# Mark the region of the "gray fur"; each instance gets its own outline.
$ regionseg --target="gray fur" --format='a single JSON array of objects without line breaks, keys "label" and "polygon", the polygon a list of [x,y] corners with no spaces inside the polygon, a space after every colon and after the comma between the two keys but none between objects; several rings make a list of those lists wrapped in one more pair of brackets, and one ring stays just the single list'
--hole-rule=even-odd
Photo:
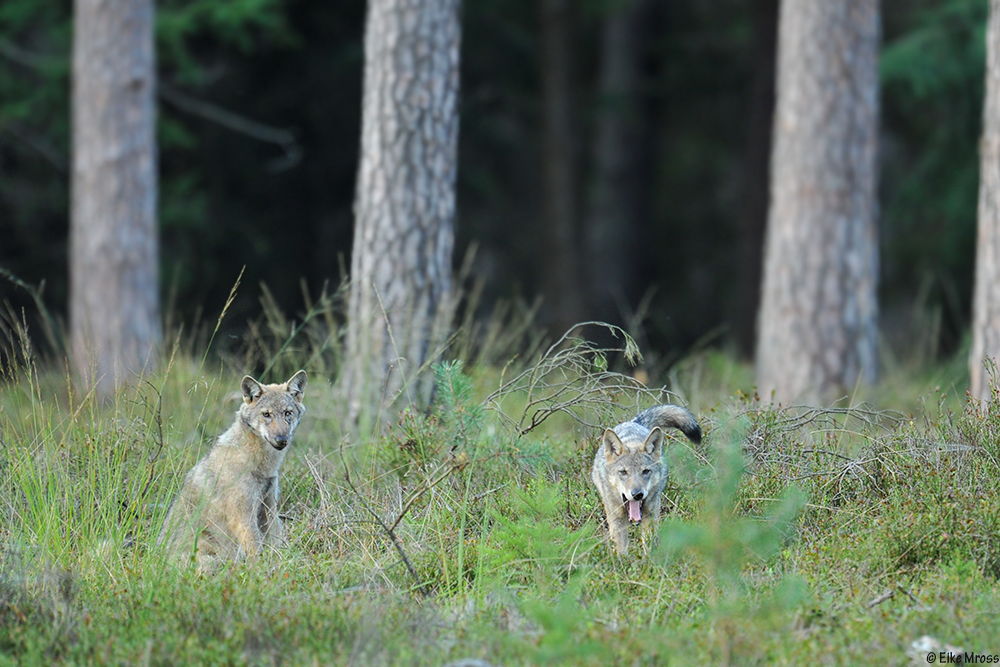
[{"label": "gray fur", "polygon": [[283,384],[263,385],[246,375],[241,383],[243,401],[230,428],[220,436],[207,455],[188,472],[181,490],[169,510],[158,539],[158,544],[165,544],[169,555],[181,560],[193,559],[201,572],[211,571],[219,562],[257,555],[266,546],[280,546],[284,541],[284,529],[278,514],[279,487],[278,472],[290,442],[305,410],[302,399],[307,380],[305,372],[299,371]]},{"label": "gray fur", "polygon": [[601,497],[606,512],[610,537],[618,553],[623,555],[627,553],[629,544],[628,524],[638,516],[644,530],[649,530],[659,519],[661,507],[661,495],[667,480],[667,467],[662,458],[663,428],[677,428],[696,444],[701,442],[701,429],[695,417],[685,408],[674,405],[660,405],[645,410],[631,420],[605,430],[593,462],[591,478]]}]

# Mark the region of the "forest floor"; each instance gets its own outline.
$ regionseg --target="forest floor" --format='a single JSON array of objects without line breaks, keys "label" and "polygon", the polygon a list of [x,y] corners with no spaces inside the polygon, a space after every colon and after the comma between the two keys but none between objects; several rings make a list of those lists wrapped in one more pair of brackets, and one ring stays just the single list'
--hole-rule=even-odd
[{"label": "forest floor", "polygon": [[[166,562],[155,540],[165,513],[187,470],[233,420],[241,374],[232,363],[210,373],[196,355],[175,354],[157,373],[107,406],[73,394],[65,375],[27,363],[6,369],[0,389],[0,664],[296,664],[413,665],[926,664],[949,648],[988,658],[1000,653],[1000,409],[966,400],[953,368],[892,373],[880,384],[823,408],[773,407],[749,394],[749,370],[716,354],[698,355],[675,366],[668,379],[670,392],[645,390],[627,377],[607,372],[602,355],[580,345],[539,355],[519,367],[481,363],[439,365],[436,408],[426,414],[406,410],[362,437],[344,432],[336,418],[341,404],[328,380],[314,372],[304,398],[308,410],[281,472],[282,508],[289,531],[288,547],[204,576]],[[600,427],[630,419],[638,409],[665,400],[688,405],[703,423],[704,442],[696,447],[675,432],[666,447],[670,473],[659,539],[643,541],[635,530],[631,555],[619,558],[608,547],[602,507],[588,477]],[[290,353],[261,380],[280,381],[308,359]]]}]

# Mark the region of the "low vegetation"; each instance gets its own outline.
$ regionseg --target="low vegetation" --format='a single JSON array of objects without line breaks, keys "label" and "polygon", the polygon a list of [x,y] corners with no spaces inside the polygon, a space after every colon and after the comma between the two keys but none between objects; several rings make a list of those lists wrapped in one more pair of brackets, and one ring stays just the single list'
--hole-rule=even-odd
[{"label": "low vegetation", "polygon": [[[322,380],[323,353],[314,346],[257,344],[272,357],[252,362],[265,382],[282,378],[301,365],[311,371],[306,416],[282,472],[282,508],[290,535],[288,548],[204,577],[166,565],[154,538],[184,473],[231,421],[246,359],[213,362],[178,343],[158,372],[104,406],[73,391],[63,373],[38,367],[28,346],[5,368],[0,397],[0,664],[264,664],[452,665],[813,664],[906,663],[912,643],[922,637],[979,654],[1000,654],[1000,411],[899,372],[868,393],[897,395],[905,383],[915,388],[895,405],[853,397],[821,409],[771,406],[748,392],[747,371],[719,354],[687,358],[667,375],[672,394],[647,389],[629,376],[610,372],[606,354],[579,341],[568,341],[506,364],[473,359],[436,365],[437,401],[430,412],[403,410],[362,438],[339,428],[336,391]],[[672,436],[664,519],[657,543],[636,543],[628,559],[609,550],[600,503],[587,478],[600,424],[611,425],[664,398],[690,405],[707,433],[702,447]]]}]

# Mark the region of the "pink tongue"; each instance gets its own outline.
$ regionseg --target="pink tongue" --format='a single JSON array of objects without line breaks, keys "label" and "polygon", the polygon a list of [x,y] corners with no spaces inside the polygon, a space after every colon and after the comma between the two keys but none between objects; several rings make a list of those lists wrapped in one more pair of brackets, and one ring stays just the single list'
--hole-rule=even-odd
[{"label": "pink tongue", "polygon": [[640,501],[630,500],[628,503],[628,514],[631,521],[637,522],[641,521]]}]

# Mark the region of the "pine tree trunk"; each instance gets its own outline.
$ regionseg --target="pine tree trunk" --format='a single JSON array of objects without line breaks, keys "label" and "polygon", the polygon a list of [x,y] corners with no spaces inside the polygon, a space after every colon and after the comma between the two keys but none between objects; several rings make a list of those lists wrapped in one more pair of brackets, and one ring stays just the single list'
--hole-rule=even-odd
[{"label": "pine tree trunk", "polygon": [[457,154],[460,26],[458,0],[370,0],[366,25],[361,156],[355,206],[355,225],[344,380],[352,419],[371,417],[399,398],[419,406],[429,401],[430,387],[422,372],[441,342],[452,314],[451,282]]},{"label": "pine tree trunk", "polygon": [[72,115],[73,153],[70,240],[70,317],[72,357],[77,372],[86,387],[94,387],[100,396],[109,396],[114,388],[149,369],[160,337],[158,272],[157,191],[155,128],[154,10],[152,0],[76,0],[73,54]]},{"label": "pine tree trunk", "polygon": [[978,207],[978,230],[975,279],[973,302],[972,343],[969,362],[971,395],[984,400],[991,398],[990,379],[983,362],[990,360],[994,365],[1000,352],[1000,0],[990,0],[990,11],[986,39],[987,60],[983,120],[983,132],[980,144],[980,183]]},{"label": "pine tree trunk", "polygon": [[599,82],[600,106],[593,146],[593,179],[588,194],[588,213],[585,221],[584,238],[588,271],[583,271],[588,279],[590,294],[588,319],[620,323],[620,305],[627,304],[633,295],[632,282],[637,263],[636,230],[641,214],[643,195],[641,183],[643,123],[638,96],[640,82],[642,30],[649,0],[633,0],[609,12],[603,23]]},{"label": "pine tree trunk", "polygon": [[541,240],[544,244],[541,278],[544,299],[543,308],[553,336],[561,336],[568,328],[582,319],[581,268],[577,260],[579,252],[578,149],[576,138],[576,112],[573,93],[573,0],[539,0],[538,6],[541,13],[541,44],[543,99],[543,176],[544,222]]},{"label": "pine tree trunk", "polygon": [[825,0],[821,2],[782,2],[780,13],[777,98],[772,159],[772,177],[757,355],[757,387],[765,398],[772,392],[780,402],[824,400],[860,381],[871,382],[876,378],[877,314],[876,290],[878,267],[876,219],[879,11],[878,0]]}]

